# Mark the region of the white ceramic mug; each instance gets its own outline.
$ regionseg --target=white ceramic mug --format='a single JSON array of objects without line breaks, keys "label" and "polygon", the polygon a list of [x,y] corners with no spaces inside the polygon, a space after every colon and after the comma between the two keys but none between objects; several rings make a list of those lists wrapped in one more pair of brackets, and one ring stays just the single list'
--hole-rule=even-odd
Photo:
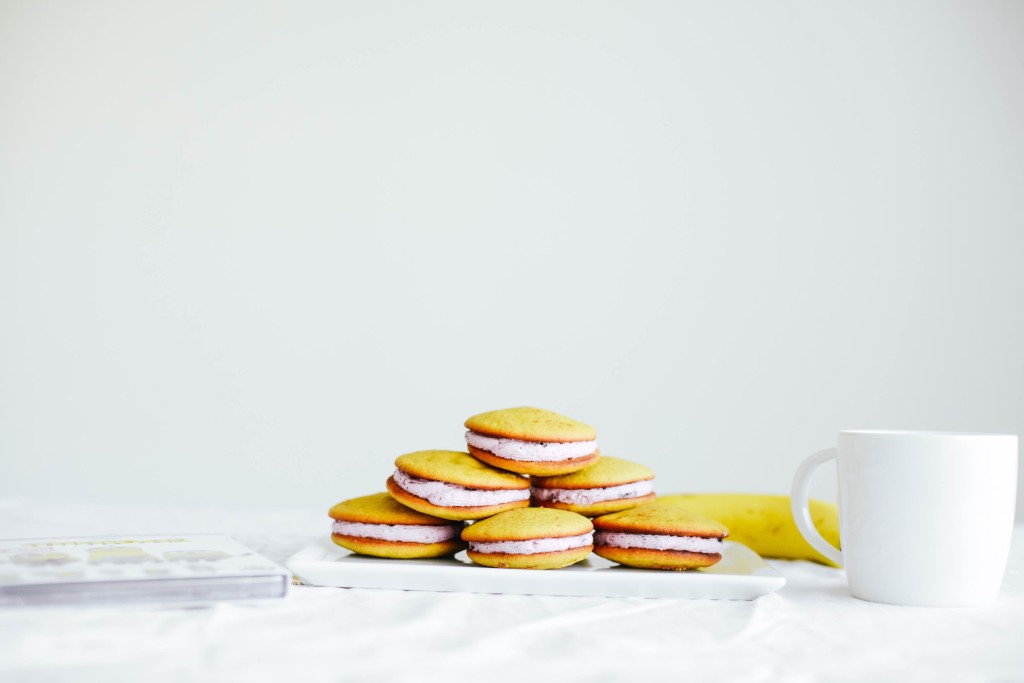
[{"label": "white ceramic mug", "polygon": [[[794,519],[803,536],[816,550],[846,569],[850,592],[854,597],[884,603],[924,606],[965,606],[982,604],[996,599],[1005,573],[1014,520],[1019,442],[1016,435],[904,431],[843,431],[838,434],[838,447],[817,452],[804,461],[794,477],[791,500]],[[814,528],[807,504],[813,470],[830,459],[837,460],[841,551],[830,545]]]}]

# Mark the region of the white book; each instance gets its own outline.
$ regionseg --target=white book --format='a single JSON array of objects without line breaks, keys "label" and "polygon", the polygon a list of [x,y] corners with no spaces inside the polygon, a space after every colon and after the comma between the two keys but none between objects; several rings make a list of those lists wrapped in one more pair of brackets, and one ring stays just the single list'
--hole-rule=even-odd
[{"label": "white book", "polygon": [[227,536],[210,534],[119,536],[0,540],[0,606],[132,603],[202,602],[235,599],[263,599],[285,597],[292,581],[287,570]]}]

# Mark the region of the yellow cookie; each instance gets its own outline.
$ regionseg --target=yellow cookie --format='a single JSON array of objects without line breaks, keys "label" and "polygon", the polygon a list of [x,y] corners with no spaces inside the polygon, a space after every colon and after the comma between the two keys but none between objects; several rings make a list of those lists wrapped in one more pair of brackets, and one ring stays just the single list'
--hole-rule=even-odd
[{"label": "yellow cookie", "polygon": [[594,464],[600,456],[596,440],[596,431],[589,425],[553,412],[531,406],[492,411],[471,417],[466,421],[468,450],[472,455],[489,464],[515,473],[545,476],[570,473]]},{"label": "yellow cookie", "polygon": [[396,470],[387,481],[387,488],[392,497],[404,505],[426,514],[453,520],[469,520],[482,519],[507,510],[529,506],[529,481],[521,476],[493,468],[463,452],[433,450],[416,452],[400,456],[395,462]]},{"label": "yellow cookie", "polygon": [[720,561],[724,545],[723,540],[728,534],[727,528],[718,522],[700,517],[680,507],[672,505],[660,505],[655,502],[596,518],[593,522],[595,527],[595,553],[604,558],[632,567],[679,570],[710,566]]},{"label": "yellow cookie", "polygon": [[469,545],[467,556],[476,563],[495,568],[554,569],[568,566],[586,558],[593,549],[593,525],[587,518],[572,512],[543,508],[528,508],[504,512],[466,527],[461,536]]},{"label": "yellow cookie", "polygon": [[338,545],[357,553],[386,558],[405,559],[439,557],[453,554],[465,547],[459,536],[463,525],[413,510],[399,503],[386,493],[382,492],[340,502],[332,507],[328,514],[334,521],[332,527],[332,540]]},{"label": "yellow cookie", "polygon": [[469,418],[465,423],[466,428],[479,433],[494,436],[534,442],[557,442],[590,441],[596,439],[596,432],[593,427],[568,417],[547,410],[531,407],[519,407],[486,412]]},{"label": "yellow cookie", "polygon": [[624,510],[654,499],[653,483],[654,473],[650,468],[634,462],[606,455],[602,455],[594,465],[570,474],[544,477],[537,476],[531,477],[533,503],[540,506],[568,510],[591,517],[598,516]]}]

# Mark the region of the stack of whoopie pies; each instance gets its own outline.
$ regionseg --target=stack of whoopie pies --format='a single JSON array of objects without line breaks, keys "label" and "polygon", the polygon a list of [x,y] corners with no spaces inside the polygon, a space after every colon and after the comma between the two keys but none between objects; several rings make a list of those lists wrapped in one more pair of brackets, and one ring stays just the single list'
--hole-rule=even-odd
[{"label": "stack of whoopie pies", "polygon": [[465,549],[470,560],[489,567],[541,569],[563,568],[584,559],[592,552],[620,564],[648,568],[680,570],[713,565],[720,560],[727,529],[719,523],[692,515],[679,506],[658,504],[653,488],[654,471],[641,464],[600,454],[593,427],[553,412],[528,406],[485,412],[465,422],[468,452],[439,450],[420,451],[399,456],[384,492],[343,501],[331,508],[333,542],[359,554],[398,559],[444,557]]}]

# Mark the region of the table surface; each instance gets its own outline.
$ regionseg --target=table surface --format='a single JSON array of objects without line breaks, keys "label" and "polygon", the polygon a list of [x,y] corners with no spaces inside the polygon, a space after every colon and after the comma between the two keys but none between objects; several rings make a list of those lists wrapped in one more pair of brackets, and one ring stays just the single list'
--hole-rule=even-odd
[{"label": "table surface", "polygon": [[[449,680],[466,670],[484,674],[493,681],[525,678],[607,680],[675,675],[700,680],[757,681],[865,680],[1024,681],[1024,527],[1017,526],[1001,598],[987,607],[964,609],[909,608],[867,603],[848,596],[843,571],[801,561],[770,561],[789,581],[782,590],[751,602],[588,598],[366,590],[296,586],[289,597],[280,601],[222,603],[200,608],[173,607],[0,609],[0,680],[313,680]],[[227,533],[279,563],[330,530],[324,510],[247,510],[55,504],[24,500],[0,500],[0,538],[153,533]]]}]

